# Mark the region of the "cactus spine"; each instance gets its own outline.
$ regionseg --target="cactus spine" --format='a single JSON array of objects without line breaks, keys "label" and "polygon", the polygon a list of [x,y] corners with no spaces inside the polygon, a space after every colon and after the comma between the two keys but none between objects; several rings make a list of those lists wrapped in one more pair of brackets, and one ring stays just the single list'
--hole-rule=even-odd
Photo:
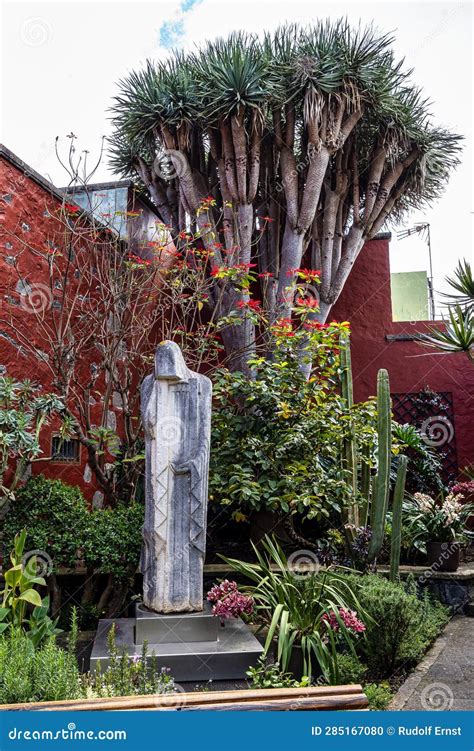
[{"label": "cactus spine", "polygon": [[388,373],[384,368],[378,371],[377,384],[377,431],[378,435],[377,458],[377,472],[375,478],[370,515],[370,523],[372,531],[368,554],[368,562],[374,561],[380,551],[383,540],[389,493],[391,454],[391,403]]},{"label": "cactus spine", "polygon": [[408,458],[402,454],[399,458],[396,481],[393,498],[392,511],[392,529],[390,559],[390,581],[396,581],[399,576],[399,569],[401,542],[402,510],[404,495]]}]

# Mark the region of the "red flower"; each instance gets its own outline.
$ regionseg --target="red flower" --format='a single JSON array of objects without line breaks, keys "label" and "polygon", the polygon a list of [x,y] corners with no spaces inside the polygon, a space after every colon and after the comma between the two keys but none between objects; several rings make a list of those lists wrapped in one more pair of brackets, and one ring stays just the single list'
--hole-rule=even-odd
[{"label": "red flower", "polygon": [[305,298],[299,297],[296,300],[296,305],[301,306],[299,307],[311,308],[315,309],[319,308],[318,301],[314,298],[309,297]]},{"label": "red flower", "polygon": [[261,311],[261,301],[257,300],[252,300],[252,299],[247,301],[241,300],[237,302],[237,306],[241,309],[248,308],[255,311]]},{"label": "red flower", "polygon": [[328,324],[324,324],[317,321],[308,321],[303,324],[303,328],[310,331],[312,330],[314,331],[318,331],[326,329],[328,326]]},{"label": "red flower", "polygon": [[261,272],[263,273],[259,273],[258,276],[260,278],[271,278],[275,275],[271,272]]},{"label": "red flower", "polygon": [[72,204],[65,204],[65,210],[71,213],[76,213],[80,211],[80,207]]}]

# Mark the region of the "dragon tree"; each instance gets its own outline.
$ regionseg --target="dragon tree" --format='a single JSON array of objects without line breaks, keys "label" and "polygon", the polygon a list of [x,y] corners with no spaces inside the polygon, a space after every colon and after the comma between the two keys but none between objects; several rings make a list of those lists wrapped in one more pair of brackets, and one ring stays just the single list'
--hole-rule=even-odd
[{"label": "dragon tree", "polygon": [[[259,37],[240,32],[211,42],[191,53],[174,52],[166,61],[150,62],[121,81],[112,108],[114,124],[110,158],[117,173],[134,178],[155,202],[161,218],[178,236],[184,229],[193,231],[209,254],[209,275],[214,274],[214,283],[206,305],[228,321],[220,333],[232,368],[246,371],[246,363],[262,333],[248,306],[256,284],[267,323],[291,319],[301,267],[319,273],[317,291],[309,289],[306,294],[318,298],[309,315],[317,322],[325,323],[365,242],[413,208],[429,206],[441,194],[458,159],[461,138],[432,122],[428,101],[411,80],[411,73],[394,55],[391,36],[377,33],[372,27],[352,29],[344,19],[302,28],[291,24]],[[252,269],[256,269],[252,285],[233,285],[224,271],[230,268]]]}]

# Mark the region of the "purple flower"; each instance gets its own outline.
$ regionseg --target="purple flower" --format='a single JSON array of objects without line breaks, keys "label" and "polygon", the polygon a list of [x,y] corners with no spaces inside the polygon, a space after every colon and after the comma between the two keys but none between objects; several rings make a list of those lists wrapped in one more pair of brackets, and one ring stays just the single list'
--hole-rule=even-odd
[{"label": "purple flower", "polygon": [[213,614],[223,619],[234,618],[238,617],[243,614],[250,615],[253,611],[253,598],[238,591],[238,587],[235,581],[225,580],[219,584],[214,586],[207,594],[207,600],[214,603],[212,610]]},{"label": "purple flower", "polygon": [[[347,629],[355,633],[360,633],[364,632],[366,628],[363,622],[357,618],[357,612],[340,607],[338,612],[340,617]],[[340,629],[340,625],[337,619],[335,612],[324,613],[322,620],[327,624],[327,626],[336,632]]]}]

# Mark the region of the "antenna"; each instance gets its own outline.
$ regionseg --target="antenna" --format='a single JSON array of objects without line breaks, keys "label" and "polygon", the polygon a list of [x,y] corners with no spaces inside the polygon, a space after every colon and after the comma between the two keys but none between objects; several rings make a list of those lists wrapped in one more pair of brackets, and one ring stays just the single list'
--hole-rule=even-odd
[{"label": "antenna", "polygon": [[430,225],[429,223],[416,223],[412,228],[405,228],[397,232],[397,239],[402,240],[413,235],[419,235],[426,243],[428,248],[429,268],[429,275],[427,281],[428,287],[429,305],[431,320],[435,320],[435,307],[433,283],[433,277],[432,254],[431,248]]}]

